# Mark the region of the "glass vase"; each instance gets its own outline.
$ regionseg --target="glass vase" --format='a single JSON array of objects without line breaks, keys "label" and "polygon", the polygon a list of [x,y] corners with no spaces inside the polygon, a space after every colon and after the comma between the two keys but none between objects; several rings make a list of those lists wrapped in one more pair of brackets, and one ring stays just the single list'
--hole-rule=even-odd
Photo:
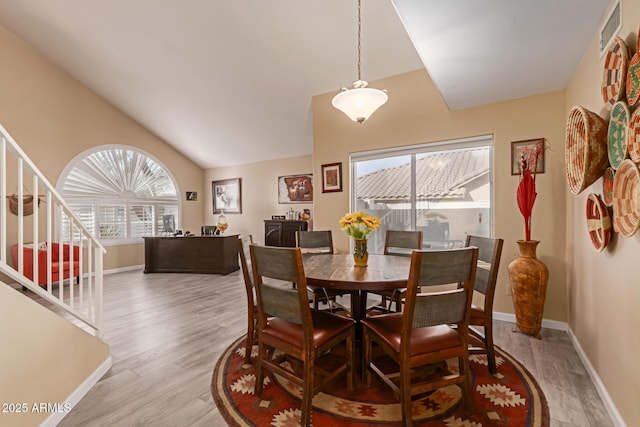
[{"label": "glass vase", "polygon": [[221,211],[221,213],[218,218],[216,226],[220,232],[221,235],[224,235],[224,233],[228,227],[228,223],[224,214],[224,211]]},{"label": "glass vase", "polygon": [[357,267],[366,267],[368,264],[368,256],[367,239],[354,239],[354,252],[353,250],[354,266]]}]

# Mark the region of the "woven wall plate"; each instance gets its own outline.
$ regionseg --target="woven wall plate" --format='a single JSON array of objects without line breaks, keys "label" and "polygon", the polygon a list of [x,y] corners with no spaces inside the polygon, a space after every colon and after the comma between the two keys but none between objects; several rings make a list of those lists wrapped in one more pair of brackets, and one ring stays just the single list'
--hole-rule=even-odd
[{"label": "woven wall plate", "polygon": [[594,247],[600,253],[608,244],[612,234],[612,221],[606,206],[604,204],[598,195],[594,193],[590,193],[588,196],[586,206],[586,219],[589,236]]},{"label": "woven wall plate", "polygon": [[613,192],[613,222],[615,230],[625,237],[631,237],[637,230],[640,224],[640,170],[636,164],[628,159],[622,162],[615,174]]},{"label": "woven wall plate", "polygon": [[566,126],[565,153],[565,168],[567,181],[571,192],[576,195],[600,178],[608,165],[607,152],[607,122],[598,115],[579,106],[575,106],[570,110]]},{"label": "woven wall plate", "polygon": [[603,199],[602,199],[606,206],[612,206],[613,200],[613,184],[615,175],[615,171],[612,167],[608,167],[605,171],[603,175]]},{"label": "woven wall plate", "polygon": [[625,94],[625,83],[629,56],[625,41],[621,38],[617,36],[611,45],[605,56],[601,90],[602,98],[607,109],[611,109],[615,103],[623,98]]},{"label": "woven wall plate", "polygon": [[625,102],[620,101],[615,103],[611,111],[611,115],[608,128],[608,154],[609,162],[614,169],[617,169],[622,161],[627,158],[628,150],[628,134],[630,118],[630,110]]},{"label": "woven wall plate", "polygon": [[628,69],[626,79],[626,91],[627,101],[630,106],[634,106],[640,98],[640,57],[637,52],[632,58],[628,65]]},{"label": "woven wall plate", "polygon": [[633,113],[630,120],[629,124],[628,133],[628,149],[629,157],[636,163],[640,163],[640,108],[637,108]]}]

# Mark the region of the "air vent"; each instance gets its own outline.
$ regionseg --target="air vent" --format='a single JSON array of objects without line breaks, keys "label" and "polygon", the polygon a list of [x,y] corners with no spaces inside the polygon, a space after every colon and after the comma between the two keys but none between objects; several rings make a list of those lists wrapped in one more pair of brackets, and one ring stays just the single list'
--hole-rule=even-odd
[{"label": "air vent", "polygon": [[614,5],[605,22],[600,32],[599,46],[600,52],[600,57],[602,57],[608,46],[621,29],[622,25],[622,17],[620,0],[618,0]]}]

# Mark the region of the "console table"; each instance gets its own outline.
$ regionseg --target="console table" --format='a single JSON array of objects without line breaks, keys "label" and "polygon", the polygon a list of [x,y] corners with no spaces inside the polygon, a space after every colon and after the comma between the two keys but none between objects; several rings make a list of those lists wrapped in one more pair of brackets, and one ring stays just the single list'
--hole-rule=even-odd
[{"label": "console table", "polygon": [[307,221],[299,220],[265,220],[265,246],[292,247],[296,247],[295,232],[298,231],[306,231],[308,226]]},{"label": "console table", "polygon": [[164,272],[189,273],[227,274],[239,269],[238,258],[238,235],[223,235],[225,236],[185,237],[145,237],[145,266],[144,273],[159,273]]}]

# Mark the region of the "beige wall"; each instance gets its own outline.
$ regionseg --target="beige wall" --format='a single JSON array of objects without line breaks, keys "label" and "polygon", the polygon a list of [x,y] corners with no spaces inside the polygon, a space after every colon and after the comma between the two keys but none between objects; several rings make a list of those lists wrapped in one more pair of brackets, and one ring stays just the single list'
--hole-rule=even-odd
[{"label": "beige wall", "polygon": [[[638,392],[640,388],[640,374],[637,369],[637,356],[640,352],[640,335],[635,327],[640,323],[640,279],[638,273],[638,266],[640,250],[640,233],[628,238],[615,234],[613,240],[602,253],[596,253],[589,240],[584,223],[586,200],[589,193],[602,194],[602,178],[575,197],[565,184],[567,234],[567,278],[569,297],[569,324],[628,426],[640,425],[640,407],[638,403]],[[573,106],[580,105],[608,120],[610,112],[604,108],[600,92],[603,64],[598,52],[596,34],[566,91],[565,118]],[[631,52],[635,53],[636,36],[640,19],[640,3],[636,1],[622,1],[623,27],[619,36],[624,39]]]},{"label": "beige wall", "polygon": [[450,111],[424,69],[370,83],[372,87],[388,89],[390,100],[363,125],[356,124],[330,105],[335,92],[313,98],[314,131],[313,173],[320,177],[321,164],[343,162],[344,191],[340,193],[324,193],[316,191],[314,206],[317,229],[332,228],[338,251],[348,251],[348,237],[339,229],[338,219],[349,210],[349,153],[379,148],[403,146],[483,135],[494,135],[494,201],[493,208],[494,235],[505,240],[496,294],[495,310],[501,312],[513,313],[511,298],[506,292],[508,281],[507,266],[518,254],[516,240],[524,238],[523,223],[515,199],[518,177],[510,174],[510,141],[545,137],[551,147],[546,160],[546,172],[537,176],[538,197],[533,212],[532,238],[542,241],[538,249],[539,258],[549,266],[550,278],[544,315],[547,320],[567,321],[567,294],[565,282],[565,216],[563,153],[564,135],[564,91],[556,92],[459,111]]},{"label": "beige wall", "polygon": [[[313,204],[278,204],[278,176],[312,173],[312,156],[308,156],[294,157],[221,168],[210,169],[205,171],[203,186],[204,190],[204,224],[215,225],[219,214],[213,214],[212,197],[212,181],[233,178],[241,178],[242,194],[242,214],[236,214],[224,213],[230,226],[226,233],[235,234],[252,234],[255,243],[264,244],[264,219],[270,219],[272,215],[284,215],[290,207],[295,211],[301,211],[306,208],[312,209],[312,220],[313,218]],[[317,173],[314,177],[314,201],[321,193],[321,183],[317,177],[321,176]]]},{"label": "beige wall", "polygon": [[[107,144],[124,144],[141,149],[151,154],[169,169],[177,181],[182,202],[183,228],[194,229],[202,223],[203,200],[185,203],[185,191],[196,191],[203,194],[203,173],[202,169],[70,76],[51,63],[33,49],[4,28],[0,27],[0,50],[3,54],[0,70],[0,122],[54,186],[67,163],[80,153],[92,147]],[[108,247],[104,265],[105,269],[111,269],[144,264],[144,252],[142,244]],[[15,229],[9,227],[8,241],[9,245],[17,240]],[[8,184],[8,191],[13,192],[14,182]]]}]

